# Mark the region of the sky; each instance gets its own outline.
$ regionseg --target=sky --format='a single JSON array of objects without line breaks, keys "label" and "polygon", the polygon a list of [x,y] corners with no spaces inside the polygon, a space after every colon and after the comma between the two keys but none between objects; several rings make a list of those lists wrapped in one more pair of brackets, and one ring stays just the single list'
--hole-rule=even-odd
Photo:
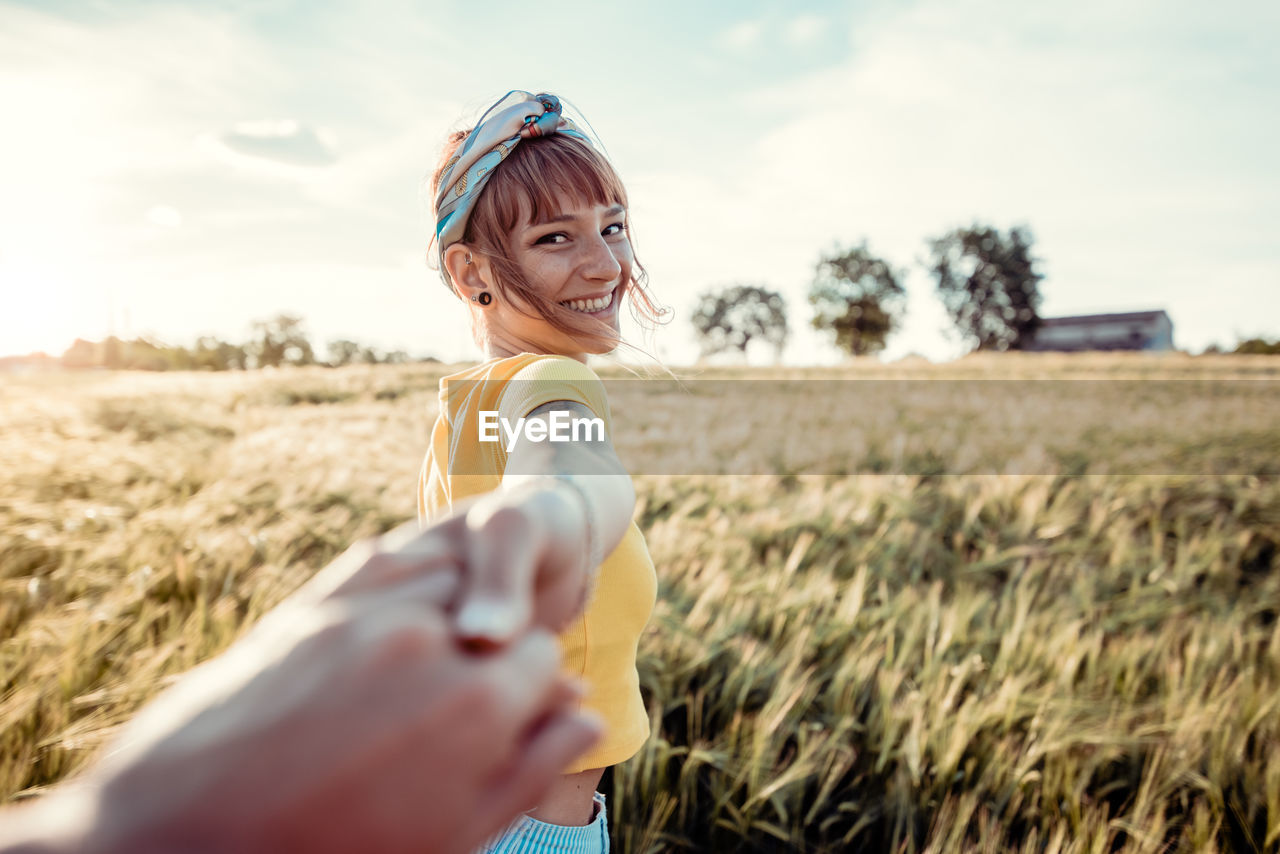
[{"label": "sky", "polygon": [[821,254],[863,242],[900,272],[908,293],[906,320],[884,355],[948,359],[963,352],[923,267],[927,239],[972,223],[1031,229],[1046,316],[1163,308],[1173,319],[1176,346],[1193,351],[1254,336],[1280,337],[1280,82],[1280,3],[1089,0],[1053,3],[940,0],[694,3],[338,2],[76,2],[0,2],[0,353],[61,352],[77,337],[146,335],[184,346],[203,333],[244,341],[253,322],[285,312],[301,315],[317,345],[339,337],[456,362],[478,358],[465,311],[424,261],[432,224],[423,185],[447,132],[464,126],[510,89],[556,92],[588,120],[629,189],[635,250],[673,319],[650,339],[624,323],[626,337],[671,364],[689,364],[698,354],[689,319],[699,293],[736,283],[765,285],[787,300],[792,336],[783,360],[798,365],[838,360],[829,339],[809,328],[808,289]]}]

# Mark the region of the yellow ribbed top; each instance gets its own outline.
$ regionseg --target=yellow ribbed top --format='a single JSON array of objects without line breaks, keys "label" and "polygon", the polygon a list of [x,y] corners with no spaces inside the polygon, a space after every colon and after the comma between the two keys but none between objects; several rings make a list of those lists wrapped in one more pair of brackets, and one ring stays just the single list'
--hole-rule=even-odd
[{"label": "yellow ribbed top", "polygon": [[[418,502],[420,520],[425,522],[447,512],[454,502],[499,488],[506,465],[505,438],[497,443],[480,442],[480,411],[496,411],[511,424],[543,404],[562,400],[582,403],[604,422],[609,437],[613,435],[612,419],[602,383],[588,366],[565,356],[525,354],[489,361],[440,380],[440,411],[432,430],[430,446],[420,475]],[[589,688],[583,704],[601,715],[606,725],[606,735],[596,747],[564,772],[569,773],[614,765],[634,755],[649,736],[649,720],[640,692],[635,663],[639,638],[655,604],[658,581],[642,534],[633,521],[619,545],[602,563],[594,595],[582,616],[560,636],[565,669],[583,678]]]}]

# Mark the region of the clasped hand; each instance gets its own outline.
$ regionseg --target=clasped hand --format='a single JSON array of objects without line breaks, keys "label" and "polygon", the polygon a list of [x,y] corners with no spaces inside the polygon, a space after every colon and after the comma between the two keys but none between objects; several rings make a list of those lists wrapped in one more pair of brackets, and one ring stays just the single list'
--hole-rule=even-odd
[{"label": "clasped hand", "polygon": [[[481,499],[420,534],[407,524],[371,545],[356,545],[327,567],[227,652],[188,674],[131,722],[105,759],[73,785],[45,797],[28,813],[41,828],[62,827],[61,849],[94,852],[163,850],[264,851],[468,852],[542,797],[562,770],[601,736],[600,722],[580,711],[581,687],[560,673],[558,647],[552,633],[581,610],[586,594],[578,521],[555,490],[533,489],[486,502]],[[44,833],[42,850],[59,850]]]}]

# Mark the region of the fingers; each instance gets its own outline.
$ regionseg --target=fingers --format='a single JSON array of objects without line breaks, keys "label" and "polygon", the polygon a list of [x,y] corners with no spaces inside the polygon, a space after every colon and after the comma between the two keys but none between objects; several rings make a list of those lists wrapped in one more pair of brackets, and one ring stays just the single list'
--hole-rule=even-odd
[{"label": "fingers", "polygon": [[477,810],[476,822],[498,830],[515,814],[537,803],[569,765],[599,741],[603,734],[603,723],[594,713],[577,710],[584,692],[582,684],[555,674],[560,660],[558,648],[549,634],[535,629],[514,648],[488,660],[495,662],[492,674],[498,677],[505,695],[500,701],[500,707],[512,711],[515,730],[511,732],[507,756],[494,770],[484,788],[487,794]]},{"label": "fingers", "polygon": [[555,714],[532,733],[517,755],[495,780],[477,815],[477,822],[490,823],[497,829],[512,816],[540,801],[552,784],[574,760],[581,756],[597,743],[604,733],[603,723],[593,712]]},{"label": "fingers", "polygon": [[462,562],[436,542],[434,553],[418,555],[403,553],[377,554],[370,558],[359,573],[330,594],[327,598],[342,597],[358,602],[388,599],[395,601],[408,600],[441,611],[447,608],[456,598],[461,586]]},{"label": "fingers", "polygon": [[532,609],[532,594],[535,567],[543,536],[523,506],[508,502],[502,493],[495,493],[490,501],[479,502],[466,513],[468,581],[456,623],[460,638],[486,644],[502,645],[509,642],[528,626]]},{"label": "fingers", "polygon": [[576,709],[586,696],[587,688],[585,683],[579,679],[562,674],[557,680],[549,697],[548,708],[553,709],[563,708],[570,709]]},{"label": "fingers", "polygon": [[572,621],[582,613],[587,603],[588,581],[584,573],[576,572],[543,573],[544,581],[536,590],[534,598],[535,605],[534,624],[557,633],[565,631]]},{"label": "fingers", "polygon": [[[355,638],[355,677],[336,687],[347,701],[367,710],[364,725],[385,733],[416,729],[429,735],[436,760],[458,751],[457,759],[465,758],[475,782],[487,779],[496,768],[506,764],[536,723],[574,708],[582,700],[583,688],[559,674],[560,652],[554,637],[538,629],[491,656],[471,656],[459,649],[450,638],[451,629],[442,614],[426,612],[405,601],[363,611],[347,628]],[[437,742],[444,732],[450,733],[447,746]]]},{"label": "fingers", "polygon": [[555,638],[543,630],[532,630],[501,655],[483,659],[496,690],[498,707],[521,717],[513,722],[512,733],[522,728],[550,707],[556,696],[560,659],[560,650]]},{"label": "fingers", "polygon": [[557,631],[582,610],[587,582],[582,545],[584,538],[581,502],[561,489],[551,489],[545,481],[532,481],[487,496],[468,510],[465,529],[469,542],[467,552],[469,559],[468,587],[458,621],[460,634],[474,644],[502,645],[530,623]]},{"label": "fingers", "polygon": [[456,566],[457,547],[454,532],[440,524],[419,533],[416,523],[407,522],[380,537],[357,542],[315,575],[292,599],[296,602],[316,603],[336,597],[354,594],[381,587],[391,586],[422,573]]},{"label": "fingers", "polygon": [[364,692],[374,701],[369,704],[380,714],[395,711],[395,707],[416,693],[407,691],[404,680],[409,674],[417,678],[416,687],[421,688],[423,697],[448,685],[447,674],[455,668],[451,661],[458,654],[449,640],[449,629],[443,617],[433,609],[422,609],[408,602],[396,602],[364,611],[349,624],[349,631],[356,639],[354,660],[359,676],[342,690],[349,692],[358,684],[365,685]]}]

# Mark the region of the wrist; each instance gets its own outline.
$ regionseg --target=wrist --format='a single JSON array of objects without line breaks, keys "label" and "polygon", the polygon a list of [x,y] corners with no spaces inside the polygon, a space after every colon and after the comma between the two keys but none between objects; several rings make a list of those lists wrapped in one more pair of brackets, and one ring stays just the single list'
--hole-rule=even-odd
[{"label": "wrist", "polygon": [[573,475],[561,474],[545,474],[520,479],[512,488],[533,490],[533,507],[546,531],[550,531],[559,542],[575,543],[575,548],[582,556],[581,567],[592,581],[603,559],[598,515],[586,491]]},{"label": "wrist", "polygon": [[577,475],[569,474],[560,474],[552,476],[560,484],[562,494],[568,492],[581,511],[584,528],[584,549],[586,569],[593,583],[604,558],[601,537],[601,525],[598,511],[589,494]]}]

